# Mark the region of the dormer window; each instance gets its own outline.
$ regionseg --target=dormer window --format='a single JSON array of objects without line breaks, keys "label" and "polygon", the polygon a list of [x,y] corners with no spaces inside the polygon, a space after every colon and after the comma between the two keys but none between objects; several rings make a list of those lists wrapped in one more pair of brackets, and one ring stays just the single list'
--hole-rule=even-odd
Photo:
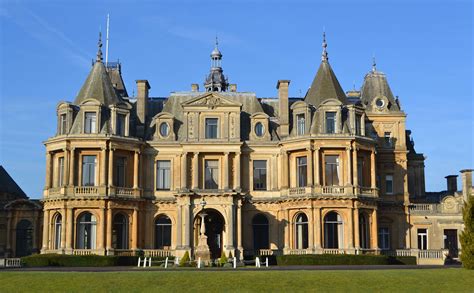
[{"label": "dormer window", "polygon": [[62,135],[66,134],[67,132],[67,118],[66,114],[62,114],[60,115],[59,124],[59,134]]},{"label": "dormer window", "polygon": [[326,112],[325,114],[326,132],[326,133],[330,134],[334,134],[335,133],[336,119],[336,112]]},{"label": "dormer window", "polygon": [[359,135],[359,137],[362,133],[361,122],[362,116],[358,114],[356,114],[355,123],[355,129],[356,135]]},{"label": "dormer window", "polygon": [[296,114],[297,126],[297,135],[300,136],[305,134],[305,115],[303,114],[298,114],[297,116]]},{"label": "dormer window", "polygon": [[208,139],[214,139],[218,138],[218,118],[206,118],[205,121],[205,138]]},{"label": "dormer window", "polygon": [[167,137],[169,134],[169,127],[168,123],[164,122],[160,124],[159,131],[161,136],[163,137]]},{"label": "dormer window", "polygon": [[117,128],[116,131],[116,135],[123,136],[125,136],[125,129],[126,119],[126,115],[122,114],[117,114],[117,119],[116,123]]},{"label": "dormer window", "polygon": [[96,112],[85,112],[84,127],[84,133],[88,134],[95,133],[96,133]]}]

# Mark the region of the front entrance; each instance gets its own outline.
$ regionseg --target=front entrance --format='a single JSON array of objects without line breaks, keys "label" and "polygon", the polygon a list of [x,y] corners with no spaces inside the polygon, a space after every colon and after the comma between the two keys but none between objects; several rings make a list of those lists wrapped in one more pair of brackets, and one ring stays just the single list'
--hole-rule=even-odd
[{"label": "front entrance", "polygon": [[[207,242],[210,251],[211,259],[215,259],[221,257],[223,244],[223,232],[225,223],[224,219],[220,213],[215,210],[211,209],[205,209],[206,216],[205,217],[205,234],[207,237]],[[195,218],[194,231],[194,239],[195,247],[198,243],[198,240],[200,231],[201,223],[201,218],[199,213]]]},{"label": "front entrance", "polygon": [[449,250],[449,255],[452,257],[458,257],[458,247],[457,230],[455,229],[445,229],[444,232],[444,248]]},{"label": "front entrance", "polygon": [[15,257],[21,257],[29,255],[32,253],[33,241],[33,230],[32,223],[27,220],[21,220],[16,227],[16,246]]}]

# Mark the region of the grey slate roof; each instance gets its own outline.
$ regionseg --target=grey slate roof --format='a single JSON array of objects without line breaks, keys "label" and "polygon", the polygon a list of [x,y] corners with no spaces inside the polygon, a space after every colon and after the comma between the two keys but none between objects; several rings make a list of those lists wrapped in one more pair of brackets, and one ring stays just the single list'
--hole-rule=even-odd
[{"label": "grey slate roof", "polygon": [[109,76],[103,63],[99,61],[94,63],[94,65],[82,87],[79,92],[73,104],[79,105],[83,102],[89,99],[94,99],[103,104],[107,106],[121,102],[122,102],[121,98],[117,95]]},{"label": "grey slate roof", "polygon": [[384,73],[377,71],[372,71],[365,75],[364,81],[361,92],[361,100],[364,105],[366,105],[368,110],[371,111],[373,103],[372,102],[376,97],[385,96],[389,102],[388,109],[392,111],[400,111],[400,108],[394,97],[389,85],[386,77]]},{"label": "grey slate roof", "polygon": [[346,96],[335,75],[330,65],[327,61],[322,61],[320,65],[316,75],[308,92],[304,100],[305,102],[317,107],[323,102],[329,99],[335,99],[340,101],[344,104],[347,104],[347,100]]},{"label": "grey slate roof", "polygon": [[28,198],[26,194],[24,192],[13,179],[4,168],[1,164],[0,167],[0,194],[5,193],[13,195],[18,198],[22,198],[26,199]]}]

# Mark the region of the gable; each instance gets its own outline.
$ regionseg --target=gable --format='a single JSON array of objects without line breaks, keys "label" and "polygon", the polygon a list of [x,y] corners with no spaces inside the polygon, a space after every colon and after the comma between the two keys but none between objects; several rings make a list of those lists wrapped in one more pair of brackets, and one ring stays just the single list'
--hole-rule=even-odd
[{"label": "gable", "polygon": [[212,109],[219,107],[237,107],[241,108],[242,104],[228,99],[216,93],[212,92],[213,93],[207,93],[185,102],[181,104],[183,108],[188,107],[206,107]]}]

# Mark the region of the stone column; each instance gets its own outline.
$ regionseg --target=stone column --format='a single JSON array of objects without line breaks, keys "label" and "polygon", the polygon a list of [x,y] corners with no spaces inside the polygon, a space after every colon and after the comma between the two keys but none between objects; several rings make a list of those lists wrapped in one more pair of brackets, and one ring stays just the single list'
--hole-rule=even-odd
[{"label": "stone column", "polygon": [[238,249],[241,254],[241,257],[243,257],[243,253],[242,238],[243,237],[242,232],[242,205],[241,200],[239,200],[237,206],[237,243]]},{"label": "stone column", "polygon": [[234,255],[234,210],[234,205],[235,204],[231,203],[230,204],[227,208],[228,224],[227,222],[228,227],[227,232],[227,242],[226,249],[231,250],[233,255]]},{"label": "stone column", "polygon": [[370,234],[372,245],[371,247],[374,249],[378,250],[379,249],[378,242],[378,228],[377,213],[377,209],[374,209],[372,215],[372,230]]},{"label": "stone column", "polygon": [[70,162],[69,179],[69,184],[70,186],[74,186],[75,170],[75,148],[71,148],[70,151]]},{"label": "stone column", "polygon": [[355,194],[358,194],[358,188],[359,184],[362,185],[362,181],[360,184],[358,181],[358,171],[359,173],[358,166],[358,160],[357,155],[358,155],[356,146],[355,148],[354,146],[352,155],[353,161],[352,167],[353,171],[353,184],[355,188]]},{"label": "stone column", "polygon": [[290,242],[291,224],[289,214],[289,209],[286,209],[284,213],[284,220],[286,224],[285,226],[284,233],[284,251],[287,251],[291,249],[290,246]]},{"label": "stone column", "polygon": [[67,230],[66,237],[66,248],[68,251],[68,253],[72,253],[71,251],[73,247],[74,232],[74,228],[73,221],[74,223],[73,216],[73,209],[71,208],[67,208],[67,214],[66,212],[67,217],[66,226],[67,224],[66,232]]},{"label": "stone column", "polygon": [[108,168],[108,186],[110,187],[114,185],[113,178],[114,160],[114,150],[115,149],[111,148],[109,150]]},{"label": "stone column", "polygon": [[49,231],[50,225],[49,221],[50,215],[50,210],[46,210],[45,208],[43,215],[43,236],[42,242],[43,242],[42,246],[42,250],[44,251],[49,250]]},{"label": "stone column", "polygon": [[106,222],[106,213],[105,208],[101,208],[100,211],[100,220],[98,246],[99,250],[105,254],[104,247],[105,228]]},{"label": "stone column", "polygon": [[229,188],[229,161],[228,163],[229,157],[229,152],[224,152],[224,156],[223,169],[224,169],[223,176],[223,188],[224,190],[228,190]]},{"label": "stone column", "polygon": [[282,189],[286,189],[289,187],[289,183],[288,168],[289,168],[288,163],[288,152],[284,150],[283,149],[282,156],[282,169],[281,167],[282,173],[281,172],[282,180]]},{"label": "stone column", "polygon": [[140,152],[136,151],[134,153],[134,166],[133,187],[134,189],[138,189],[139,188],[138,184],[139,172],[139,153]]},{"label": "stone column", "polygon": [[153,246],[153,241],[151,236],[152,234],[153,223],[154,223],[152,219],[152,210],[149,208],[148,207],[145,211],[145,223],[144,227],[145,241],[145,249],[151,249]]},{"label": "stone column", "polygon": [[236,190],[240,190],[241,188],[241,156],[240,152],[237,152],[235,155],[234,159],[234,163],[235,169],[234,167],[235,172],[234,177],[234,189]]},{"label": "stone column", "polygon": [[352,181],[351,183],[351,149],[350,147],[346,147],[346,158],[347,174],[346,178],[347,180],[345,185],[351,185]]},{"label": "stone column", "polygon": [[322,247],[322,232],[321,213],[321,208],[317,207],[316,209],[315,207],[314,220],[314,227],[313,225],[315,239],[314,246],[315,250],[320,250]]},{"label": "stone column", "polygon": [[199,152],[195,152],[193,156],[193,166],[192,185],[192,189],[196,190],[199,189]]},{"label": "stone column", "polygon": [[313,156],[314,162],[314,168],[315,178],[314,183],[316,186],[320,186],[321,185],[320,180],[320,169],[319,156],[320,156],[319,152],[320,148],[319,147],[315,147],[314,150],[314,158]]},{"label": "stone column", "polygon": [[133,209],[132,222],[132,234],[131,249],[133,250],[135,250],[139,247],[137,247],[138,243],[138,212],[137,208],[135,208]]},{"label": "stone column", "polygon": [[[69,164],[69,154],[67,148],[64,148],[63,150],[64,154],[64,158],[63,175],[62,186],[66,186],[68,183]],[[64,219],[64,214],[63,217]]]},{"label": "stone column", "polygon": [[51,152],[47,151],[46,156],[46,172],[45,185],[45,189],[47,189],[51,188],[52,176],[51,177],[52,169],[52,157]]},{"label": "stone column", "polygon": [[67,209],[63,208],[61,210],[61,216],[62,214],[61,221],[61,249],[64,249],[66,246],[66,221],[67,217],[66,210]]},{"label": "stone column", "polygon": [[105,186],[106,184],[106,174],[107,170],[106,165],[106,147],[102,147],[104,148],[101,148],[100,161],[100,185]]},{"label": "stone column", "polygon": [[307,178],[308,178],[307,182],[307,186],[313,186],[313,156],[311,148],[307,148]]},{"label": "stone column", "polygon": [[191,207],[190,202],[190,198],[186,196],[186,200],[182,207],[184,216],[184,237],[183,246],[186,250],[191,248],[190,241],[190,236],[192,232],[192,226],[190,216],[190,209]]},{"label": "stone column", "polygon": [[[348,219],[348,223],[347,226],[350,231],[348,231],[350,235],[350,237],[347,237],[348,241],[347,240],[347,245],[346,247],[352,250],[354,249],[354,232],[355,228],[354,227],[354,223],[353,214],[351,209],[349,209]],[[345,230],[343,231],[346,232]],[[346,238],[345,235],[344,237]],[[347,233],[343,233],[345,234]]]},{"label": "stone column", "polygon": [[183,245],[182,244],[182,236],[183,232],[182,230],[183,226],[182,221],[182,205],[179,203],[177,206],[177,216],[176,235],[176,248],[178,249],[182,249]]},{"label": "stone column", "polygon": [[107,254],[110,255],[111,255],[113,247],[112,239],[113,227],[113,212],[111,207],[110,206],[110,202],[106,212],[107,213],[106,218],[107,216],[107,225],[106,240],[106,244]]},{"label": "stone column", "polygon": [[308,221],[308,248],[312,250],[313,250],[314,246],[315,235],[314,232],[315,232],[314,225],[315,225],[314,218],[314,208],[311,204],[310,216],[309,214]]},{"label": "stone column", "polygon": [[371,188],[374,189],[376,188],[376,172],[375,167],[376,169],[375,156],[375,152],[376,151],[372,150],[371,155]]},{"label": "stone column", "polygon": [[181,189],[183,189],[183,190],[187,188],[187,153],[183,153],[181,156]]},{"label": "stone column", "polygon": [[356,249],[360,249],[360,245],[359,226],[359,212],[358,208],[353,208],[352,211],[353,215],[352,216],[354,220],[354,229],[353,233],[354,237],[354,245]]}]

